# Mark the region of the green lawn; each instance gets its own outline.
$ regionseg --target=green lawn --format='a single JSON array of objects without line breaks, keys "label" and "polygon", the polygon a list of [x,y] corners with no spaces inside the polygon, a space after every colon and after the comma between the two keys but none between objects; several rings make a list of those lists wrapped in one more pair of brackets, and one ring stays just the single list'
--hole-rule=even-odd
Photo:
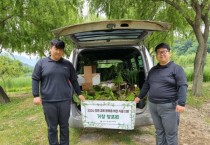
[{"label": "green lawn", "polygon": [[32,102],[32,97],[11,97],[11,102],[0,106],[0,125],[1,123],[0,130],[0,136],[1,144],[8,145],[13,145],[17,144],[26,145],[43,145],[47,144],[46,134],[47,132],[46,126],[44,121],[44,117],[42,113],[42,110],[41,106],[34,106]]},{"label": "green lawn", "polygon": [[[42,107],[33,105],[33,99],[31,95],[27,95],[21,96],[18,94],[16,95],[11,93],[9,96],[12,102],[5,104],[0,104],[0,144],[3,145],[48,145],[47,136],[47,129],[42,110]],[[91,143],[91,145],[96,145],[101,143],[105,145],[108,144],[112,144],[108,141],[115,140],[122,145],[133,145],[137,144],[132,140],[133,135],[139,135],[142,133],[146,133],[154,136],[154,130],[148,130],[147,132],[143,132],[139,130],[126,131],[110,130],[99,129],[94,131],[96,134],[100,134],[100,136],[104,136],[98,141],[97,139],[94,143]],[[190,96],[191,87],[191,83],[189,83],[189,90],[187,101],[189,105],[197,107],[201,106],[203,102],[210,100],[209,91],[210,93],[210,82],[204,84],[204,97],[197,98]],[[79,138],[84,134],[88,133],[87,129],[70,129],[70,133],[71,143],[73,145],[77,144],[78,145],[83,145],[79,143]]]},{"label": "green lawn", "polygon": [[[1,123],[0,130],[0,144],[5,145],[48,145],[47,134],[47,129],[42,110],[42,107],[33,105],[32,100],[34,99],[30,96],[25,97],[10,97],[11,102],[7,104],[0,105],[0,125]],[[96,140],[90,145],[97,145],[101,143],[105,145],[111,144],[110,141],[115,140],[121,144],[127,145],[131,144],[132,145],[138,145],[131,140],[131,135],[138,135],[142,133],[150,134],[154,135],[154,130],[144,132],[137,130],[128,131],[110,130],[99,129],[91,131],[87,129],[76,129],[70,128],[70,139],[72,145],[83,145],[79,142],[79,138],[84,134],[86,134],[89,132],[96,134],[100,134],[103,136],[100,140]],[[106,139],[109,138],[109,140]]]}]

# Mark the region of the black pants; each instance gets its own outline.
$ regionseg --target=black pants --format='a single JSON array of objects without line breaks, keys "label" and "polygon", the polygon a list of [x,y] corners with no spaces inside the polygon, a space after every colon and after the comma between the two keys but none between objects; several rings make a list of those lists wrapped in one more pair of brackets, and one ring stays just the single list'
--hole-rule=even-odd
[{"label": "black pants", "polygon": [[[52,145],[69,145],[69,123],[68,123],[70,115],[70,101],[62,101],[60,102],[46,103],[45,101],[43,104],[43,109],[45,117],[48,127],[48,136],[49,144]],[[57,127],[59,126],[60,128],[60,142],[59,144],[58,137],[58,131]]]}]

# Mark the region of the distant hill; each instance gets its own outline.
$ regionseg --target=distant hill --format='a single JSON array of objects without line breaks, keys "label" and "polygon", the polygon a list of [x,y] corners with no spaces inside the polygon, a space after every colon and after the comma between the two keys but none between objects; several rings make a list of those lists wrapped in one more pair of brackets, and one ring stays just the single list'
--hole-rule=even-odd
[{"label": "distant hill", "polygon": [[24,56],[17,55],[13,55],[15,59],[16,59],[20,61],[24,64],[34,67],[36,63],[38,60],[39,59],[29,58],[28,58]]},{"label": "distant hill", "polygon": [[34,67],[36,63],[38,60],[38,58],[28,56],[24,54],[21,55],[21,54],[14,53],[14,54],[9,53],[5,52],[1,53],[0,54],[1,55],[8,55],[10,58],[18,60],[24,64],[22,65],[27,65],[31,67]]}]

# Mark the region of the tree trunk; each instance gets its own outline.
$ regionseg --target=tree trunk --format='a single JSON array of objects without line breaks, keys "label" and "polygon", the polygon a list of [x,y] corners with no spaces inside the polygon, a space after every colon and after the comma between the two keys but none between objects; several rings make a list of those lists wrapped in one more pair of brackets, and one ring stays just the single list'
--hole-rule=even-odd
[{"label": "tree trunk", "polygon": [[196,54],[196,56],[194,62],[194,76],[193,74],[194,81],[193,79],[192,94],[193,96],[197,96],[198,97],[203,95],[202,92],[203,85],[202,87],[203,81],[203,77],[204,67],[204,63],[206,58],[206,54],[204,50],[200,48],[203,46],[199,46],[197,50],[198,50]]},{"label": "tree trunk", "polygon": [[[195,34],[196,38],[197,39],[199,44],[198,47],[195,58],[194,63],[194,73],[193,78],[194,78],[193,82],[192,91],[192,95],[198,97],[203,95],[202,92],[202,87],[203,89],[202,83],[203,85],[203,79],[204,67],[206,59],[207,53],[207,47],[208,35],[203,35],[201,31],[201,29],[199,25],[194,25],[193,29],[194,29]],[[205,31],[207,31],[206,28]]]},{"label": "tree trunk", "polygon": [[[175,1],[169,0],[160,0],[165,2],[173,7],[180,12],[189,24],[192,27],[199,45],[197,50],[194,62],[194,71],[193,78],[192,95],[195,96],[202,96],[202,89],[203,79],[204,65],[206,60],[207,52],[207,45],[209,33],[209,10],[210,6],[207,0],[200,2],[194,0],[181,2],[179,3]],[[194,12],[195,12],[195,16],[191,17],[191,15],[187,13],[184,12],[186,12],[184,7],[181,6],[181,4],[186,4],[186,7],[191,7]],[[202,32],[202,28],[204,28],[204,32]]]},{"label": "tree trunk", "polygon": [[0,87],[0,104],[4,104],[10,102],[10,99],[9,98],[1,86]]}]

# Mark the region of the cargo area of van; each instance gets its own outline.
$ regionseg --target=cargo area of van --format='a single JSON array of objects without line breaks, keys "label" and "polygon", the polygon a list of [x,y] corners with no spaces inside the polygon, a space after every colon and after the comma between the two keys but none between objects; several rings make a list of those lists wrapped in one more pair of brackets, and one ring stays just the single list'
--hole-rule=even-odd
[{"label": "cargo area of van", "polygon": [[[77,64],[76,71],[78,75],[78,81],[81,88],[82,92],[86,97],[87,100],[102,100],[133,101],[140,91],[145,79],[145,75],[143,63],[143,60],[139,51],[134,47],[115,47],[108,51],[106,48],[94,49],[87,49],[80,52],[77,59]],[[146,102],[142,101],[141,104],[137,104],[139,108],[143,108]],[[78,105],[80,100],[75,99]]]}]

